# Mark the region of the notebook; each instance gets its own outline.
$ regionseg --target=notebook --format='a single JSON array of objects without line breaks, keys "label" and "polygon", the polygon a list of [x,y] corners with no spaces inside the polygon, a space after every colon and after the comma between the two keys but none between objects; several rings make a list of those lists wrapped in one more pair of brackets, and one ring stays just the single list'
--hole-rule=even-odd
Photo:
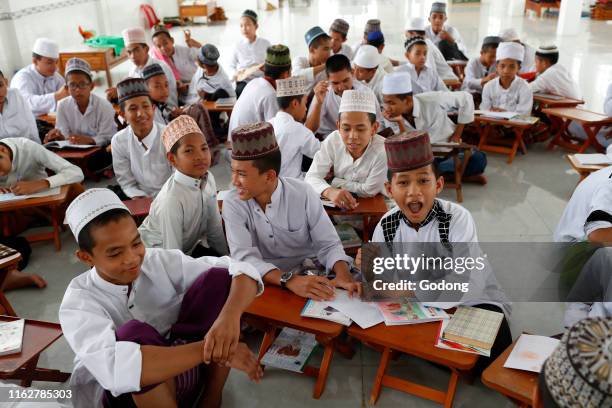
[{"label": "notebook", "polygon": [[261,361],[263,365],[275,367],[301,373],[314,349],[317,344],[314,334],[308,333],[285,327],[280,333],[263,357]]},{"label": "notebook", "polygon": [[396,302],[378,302],[377,305],[383,317],[384,321],[387,326],[424,323],[441,320],[449,318],[448,314],[441,309],[423,306],[420,302],[411,302],[404,300]]},{"label": "notebook", "polygon": [[459,306],[454,314],[450,319],[449,323],[443,333],[443,338],[446,340],[460,343],[469,346],[484,349],[491,349],[498,332],[504,316],[502,313],[477,308],[468,306]]},{"label": "notebook", "polygon": [[20,353],[22,349],[22,344],[25,322],[24,318],[10,322],[0,323],[0,356],[5,355]]},{"label": "notebook", "polygon": [[96,146],[94,145],[72,144],[68,141],[64,140],[60,140],[58,141],[54,141],[46,143],[43,145],[47,148],[60,149],[88,149]]},{"label": "notebook", "polygon": [[536,96],[539,97],[551,100],[561,100],[565,97],[558,95],[543,93],[534,93],[533,96],[536,97]]},{"label": "notebook", "polygon": [[227,98],[221,98],[217,100],[216,99],[215,106],[218,107],[233,107],[236,102],[236,98],[234,97],[231,97]]},{"label": "notebook", "polygon": [[594,154],[575,154],[574,156],[578,162],[582,165],[612,165],[612,158],[611,158],[605,154],[596,153]]},{"label": "notebook", "polygon": [[60,187],[57,187],[49,189],[40,192],[27,195],[16,195],[12,193],[0,193],[0,202],[18,201],[32,198],[36,198],[56,195],[60,193]]},{"label": "notebook", "polygon": [[380,323],[384,320],[376,304],[372,302],[365,302],[361,300],[355,295],[351,298],[348,296],[348,292],[346,290],[336,289],[334,299],[330,301],[325,302],[348,317],[363,329],[366,329]]},{"label": "notebook", "polygon": [[505,362],[504,367],[509,368],[535,372],[539,374],[545,361],[553,352],[559,343],[559,340],[550,337],[534,335],[522,334],[515,345],[512,351]]},{"label": "notebook", "polygon": [[351,319],[330,305],[326,302],[312,300],[309,298],[301,312],[301,316],[326,320],[347,326],[351,325]]}]

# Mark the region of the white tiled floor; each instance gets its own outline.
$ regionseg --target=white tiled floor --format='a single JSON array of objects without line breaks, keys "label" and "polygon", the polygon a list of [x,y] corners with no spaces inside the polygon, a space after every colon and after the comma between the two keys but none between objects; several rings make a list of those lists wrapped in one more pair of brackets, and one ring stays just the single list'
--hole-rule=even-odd
[{"label": "white tiled floor", "polygon": [[[492,242],[545,242],[549,240],[564,207],[578,180],[577,175],[569,171],[561,150],[547,151],[543,145],[530,146],[527,155],[519,155],[510,166],[501,155],[488,154],[489,163],[486,173],[490,182],[485,186],[466,185],[464,206],[471,211],[477,224],[480,241]],[[612,25],[582,18],[580,35],[572,37],[555,36],[556,19],[541,19],[506,16],[506,1],[493,0],[486,4],[454,5],[450,7],[449,23],[458,28],[466,41],[470,56],[476,55],[482,37],[513,25],[525,41],[533,46],[555,42],[561,49],[561,62],[569,68],[580,84],[588,108],[601,111],[606,86],[612,81]],[[224,407],[267,407],[273,403],[300,406],[360,407],[367,406],[379,355],[363,346],[351,361],[335,355],[325,393],[319,402],[311,399],[313,380],[288,373],[268,371],[261,385],[250,384],[241,373],[232,373],[226,388]],[[288,45],[294,57],[306,53],[302,34],[313,25],[321,25],[325,30],[334,18],[341,16],[351,24],[349,44],[357,42],[367,18],[380,18],[387,43],[386,54],[398,58],[402,57],[403,27],[406,19],[427,10],[431,1],[371,0],[314,1],[307,7],[297,6],[291,10],[285,1],[282,9],[270,12],[260,11],[260,35],[272,41]],[[49,287],[41,291],[31,289],[10,293],[8,297],[18,313],[24,317],[57,321],[57,312],[64,290],[71,278],[86,269],[74,258],[75,243],[69,232],[62,233],[63,249],[58,255],[50,244],[36,244],[28,271],[39,273],[47,279]],[[515,336],[524,331],[551,335],[562,330],[562,311],[560,305],[547,303],[514,303],[511,326]],[[193,37],[201,41],[217,44],[224,59],[239,37],[237,14],[228,12],[230,20],[222,25],[191,27]],[[474,386],[460,383],[455,402],[456,407],[491,406],[512,406],[509,402],[477,381]],[[443,386],[448,374],[426,363],[402,357],[394,369],[407,376]],[[70,371],[73,354],[62,339],[41,356],[41,365]],[[436,404],[385,388],[377,405],[381,407],[402,405],[432,407]],[[223,162],[212,169],[220,188],[225,188],[229,181],[228,162]],[[116,82],[128,72],[125,64],[112,71]],[[455,191],[444,191],[442,197],[454,201]],[[174,29],[177,43],[183,42],[180,30]],[[96,92],[102,92],[106,85],[102,79]],[[109,184],[107,179],[98,185]]]}]

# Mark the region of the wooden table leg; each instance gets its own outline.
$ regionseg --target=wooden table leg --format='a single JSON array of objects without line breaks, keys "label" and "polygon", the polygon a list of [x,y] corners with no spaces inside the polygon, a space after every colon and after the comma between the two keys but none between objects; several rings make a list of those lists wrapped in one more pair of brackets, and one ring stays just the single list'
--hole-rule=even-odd
[{"label": "wooden table leg", "polygon": [[276,337],[276,328],[274,327],[269,327],[265,332],[259,351],[258,357],[258,361],[262,361],[261,360],[269,348],[273,343]]},{"label": "wooden table leg", "polygon": [[555,117],[557,116],[549,116],[554,122],[558,124],[558,130],[555,136],[551,140],[548,145],[547,149],[552,150],[556,145],[560,145],[561,140],[570,123],[570,121],[566,119]]},{"label": "wooden table leg", "polygon": [[480,138],[478,146],[479,151],[480,150],[484,150],[482,149],[486,144],[486,142],[490,132],[490,126],[489,126],[485,124],[479,124],[479,130]]},{"label": "wooden table leg", "polygon": [[451,369],[451,374],[448,387],[445,398],[444,403],[444,408],[450,408],[452,407],[458,379],[458,373],[455,369]]},{"label": "wooden table leg", "polygon": [[380,395],[382,384],[383,378],[389,363],[391,352],[390,348],[385,347],[383,351],[375,379],[372,390],[370,398],[370,404],[375,405]]},{"label": "wooden table leg", "polygon": [[21,380],[20,385],[23,387],[27,387],[31,386],[34,374],[40,355],[40,354],[33,358],[24,366],[23,375],[24,375]]},{"label": "wooden table leg", "polygon": [[513,144],[511,150],[508,161],[507,160],[508,164],[511,164],[514,159],[520,144],[521,144],[524,131],[524,129],[520,128],[516,128],[514,129],[515,135],[515,139]]},{"label": "wooden table leg", "polygon": [[107,61],[105,69],[106,73],[107,85],[110,89],[113,86],[112,83],[111,69]]},{"label": "wooden table leg", "polygon": [[1,289],[0,290],[0,307],[4,308],[4,313],[5,315],[17,317],[17,315],[12,306],[6,297]]},{"label": "wooden table leg", "polygon": [[58,217],[58,207],[54,205],[52,206],[51,207],[51,216],[53,228],[53,237],[56,250],[58,253],[61,249],[60,230],[59,224]]},{"label": "wooden table leg", "polygon": [[323,358],[322,359],[313,393],[313,398],[319,399],[323,392],[325,388],[326,382],[328,375],[330,366],[334,351],[334,341],[332,340],[325,345]]},{"label": "wooden table leg", "polygon": [[602,125],[592,125],[582,124],[582,128],[583,128],[587,135],[587,139],[583,145],[579,148],[578,153],[584,153],[588,147],[592,144],[596,150],[596,151],[601,152],[605,150],[597,140],[596,136],[600,129],[601,129]]}]

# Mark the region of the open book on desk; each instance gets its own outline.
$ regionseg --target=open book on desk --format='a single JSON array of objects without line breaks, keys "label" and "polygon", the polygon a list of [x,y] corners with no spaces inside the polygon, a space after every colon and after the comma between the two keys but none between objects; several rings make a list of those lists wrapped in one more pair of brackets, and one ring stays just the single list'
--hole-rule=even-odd
[{"label": "open book on desk", "polygon": [[46,148],[57,149],[87,149],[97,146],[95,145],[72,144],[68,141],[64,140],[56,140],[58,141],[54,141],[43,144]]},{"label": "open book on desk", "polygon": [[49,189],[36,193],[25,195],[16,195],[12,193],[0,193],[0,203],[12,201],[18,201],[27,199],[43,197],[56,195],[60,193],[60,187],[54,187],[56,188]]}]

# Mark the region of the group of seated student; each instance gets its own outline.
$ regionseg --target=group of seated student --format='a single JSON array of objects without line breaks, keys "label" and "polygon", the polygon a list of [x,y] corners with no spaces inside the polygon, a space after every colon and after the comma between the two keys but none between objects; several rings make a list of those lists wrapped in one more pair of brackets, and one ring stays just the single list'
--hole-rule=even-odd
[{"label": "group of seated student", "polygon": [[[77,257],[91,269],[71,280],[58,313],[64,334],[76,357],[71,384],[77,390],[75,406],[187,406],[199,398],[204,406],[219,406],[230,368],[239,369],[258,382],[263,374],[254,355],[240,339],[241,315],[265,284],[279,286],[307,299],[330,300],[338,287],[358,296],[362,290],[358,268],[361,259],[348,257],[321,199],[328,199],[343,211],[357,208],[359,199],[382,194],[397,205],[383,216],[373,232],[372,242],[404,242],[477,243],[476,225],[467,209],[438,197],[444,186],[444,174],[455,172],[453,159],[433,158],[431,143],[460,142],[465,127],[474,121],[474,108],[531,114],[534,93],[549,93],[578,99],[582,94],[570,74],[559,62],[559,51],[555,46],[528,47],[512,28],[484,38],[478,55],[467,62],[461,91],[449,91],[443,80],[458,78],[448,62],[467,59],[467,49],[458,30],[447,24],[446,3],[433,3],[428,23],[421,17],[410,19],[405,26],[404,57],[397,61],[384,54],[385,40],[379,19],[368,19],[361,41],[352,48],[347,44],[348,22],[336,18],[327,32],[317,25],[304,34],[307,56],[292,59],[289,48],[258,37],[258,15],[247,9],[240,16],[241,39],[231,52],[228,70],[223,69],[218,46],[198,43],[185,31],[185,45],[176,44],[169,30],[157,27],[149,40],[142,28],[128,28],[122,33],[131,69],[127,77],[105,92],[108,100],[95,95],[91,65],[78,57],[67,61],[64,78],[57,71],[59,46],[45,37],[35,41],[31,64],[15,73],[8,88],[8,78],[0,72],[0,191],[23,195],[70,184],[66,204],[60,209],[78,244]],[[575,191],[555,233],[555,241],[607,243],[612,225],[609,167],[590,175]],[[571,302],[566,315],[567,326],[587,317],[612,316],[612,281],[604,266],[612,259],[608,248],[600,248],[576,281],[574,291],[581,297],[592,288],[593,303]],[[40,144],[56,140],[107,147],[96,166],[112,165],[117,185],[83,190],[83,171]],[[231,190],[219,207],[211,153],[222,133],[231,143]],[[512,343],[505,300],[470,299],[466,304],[506,313],[490,358],[480,357],[477,369],[482,370]],[[47,214],[32,210],[17,210],[3,229],[12,237],[48,218]],[[486,155],[474,148],[465,169],[464,180],[485,184]],[[122,200],[153,197],[148,217],[138,227]],[[13,270],[8,274],[5,288],[46,284],[42,277]],[[237,98],[227,125],[223,114],[209,114],[200,102]],[[307,258],[316,258],[328,275],[300,275],[293,271]],[[36,117],[56,111],[56,126],[50,129]],[[612,117],[612,84],[609,88],[604,111]],[[112,103],[116,103],[125,127],[119,130]],[[610,129],[603,128],[597,138],[610,139]],[[531,84],[520,75],[535,71]],[[601,282],[594,289],[584,282]],[[447,112],[457,112],[453,122]]]}]

